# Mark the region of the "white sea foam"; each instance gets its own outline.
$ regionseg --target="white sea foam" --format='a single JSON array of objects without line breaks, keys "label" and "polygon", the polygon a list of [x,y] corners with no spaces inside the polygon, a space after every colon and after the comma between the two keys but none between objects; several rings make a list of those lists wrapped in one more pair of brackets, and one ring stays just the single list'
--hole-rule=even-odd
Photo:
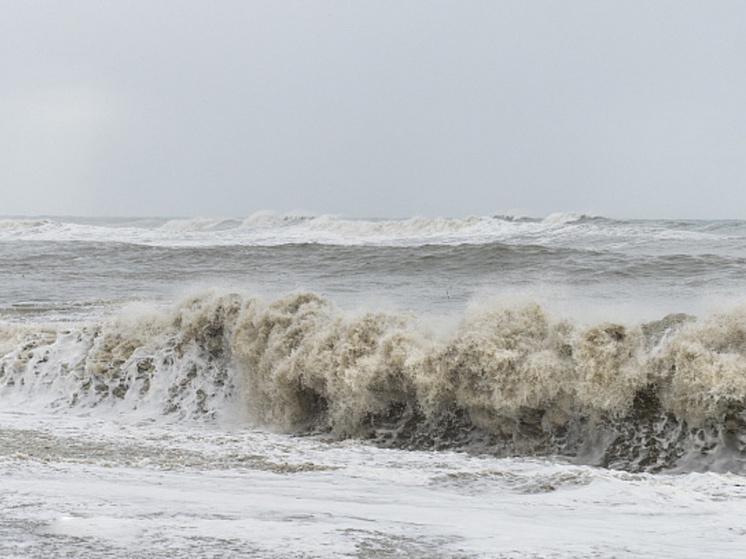
[{"label": "white sea foam", "polygon": [[242,556],[277,559],[290,556],[364,558],[395,556],[427,558],[551,557],[561,559],[603,557],[635,558],[666,557],[697,558],[710,555],[729,559],[742,557],[742,526],[746,520],[746,495],[740,476],[712,474],[664,475],[636,474],[530,459],[504,459],[460,453],[374,449],[355,441],[335,443],[250,430],[219,430],[210,426],[128,422],[123,418],[29,414],[5,407],[0,413],[0,430],[5,444],[0,449],[0,491],[3,501],[0,551],[6,557],[119,557]]}]

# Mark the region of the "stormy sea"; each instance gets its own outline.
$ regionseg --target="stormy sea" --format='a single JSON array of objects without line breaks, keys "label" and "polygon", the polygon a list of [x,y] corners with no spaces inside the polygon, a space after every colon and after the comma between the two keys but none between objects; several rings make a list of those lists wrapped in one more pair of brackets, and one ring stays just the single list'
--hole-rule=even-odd
[{"label": "stormy sea", "polygon": [[462,218],[359,219],[264,212],[240,219],[6,217],[0,220],[0,555],[9,558],[83,557],[102,558],[250,557],[255,558],[520,558],[743,557],[746,535],[746,221],[624,220],[561,213],[544,218],[493,216]]}]

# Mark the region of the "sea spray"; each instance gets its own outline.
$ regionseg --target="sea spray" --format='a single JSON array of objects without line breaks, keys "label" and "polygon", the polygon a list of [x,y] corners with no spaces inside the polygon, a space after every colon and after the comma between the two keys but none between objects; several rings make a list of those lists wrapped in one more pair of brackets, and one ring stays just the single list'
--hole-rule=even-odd
[{"label": "sea spray", "polygon": [[690,469],[743,470],[746,431],[746,310],[740,307],[699,320],[686,315],[671,315],[659,321],[640,324],[601,323],[589,326],[573,320],[553,318],[536,303],[509,304],[494,302],[468,312],[446,333],[428,326],[428,317],[409,312],[385,311],[351,313],[340,309],[331,301],[313,293],[295,293],[273,300],[215,291],[194,294],[172,305],[132,304],[106,320],[88,324],[4,325],[0,331],[0,398],[24,399],[58,409],[115,409],[123,413],[161,415],[176,419],[222,419],[240,409],[248,420],[287,432],[326,434],[335,438],[355,437],[402,448],[458,448],[503,455],[561,455],[580,462],[633,470]]}]

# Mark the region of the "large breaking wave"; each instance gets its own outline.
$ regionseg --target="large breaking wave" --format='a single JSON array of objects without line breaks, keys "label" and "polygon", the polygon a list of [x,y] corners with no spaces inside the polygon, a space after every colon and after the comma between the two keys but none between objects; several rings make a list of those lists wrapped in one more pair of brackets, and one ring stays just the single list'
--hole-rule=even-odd
[{"label": "large breaking wave", "polygon": [[123,413],[176,418],[221,418],[240,412],[252,421],[291,433],[323,433],[336,438],[354,437],[403,448],[463,449],[505,455],[562,455],[578,462],[632,470],[746,470],[746,309],[742,308],[700,319],[680,314],[641,324],[602,323],[591,325],[551,316],[535,303],[507,304],[497,302],[469,311],[454,324],[407,312],[347,312],[313,293],[296,293],[271,301],[230,293],[204,292],[167,307],[131,306],[102,323],[81,325],[0,325],[0,401],[33,402],[60,409],[113,408]]}]

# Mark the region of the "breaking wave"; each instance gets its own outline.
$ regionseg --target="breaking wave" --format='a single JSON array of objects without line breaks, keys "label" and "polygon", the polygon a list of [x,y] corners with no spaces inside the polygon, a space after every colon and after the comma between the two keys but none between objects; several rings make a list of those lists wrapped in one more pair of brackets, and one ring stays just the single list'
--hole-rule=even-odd
[{"label": "breaking wave", "polygon": [[701,319],[677,313],[653,322],[632,325],[607,322],[593,325],[552,317],[536,303],[513,305],[494,303],[468,312],[455,324],[437,328],[432,318],[404,312],[346,312],[314,293],[295,293],[273,301],[231,293],[207,292],[190,296],[169,307],[135,304],[100,324],[43,326],[5,323],[0,328],[0,399],[40,403],[55,408],[112,408],[132,414],[163,414],[175,418],[222,418],[239,410],[253,421],[291,433],[324,433],[335,438],[360,438],[402,448],[454,448],[505,455],[560,455],[579,462],[635,471],[684,470],[746,471],[746,309],[740,307]]},{"label": "breaking wave", "polygon": [[576,248],[658,252],[662,244],[683,243],[674,253],[723,254],[739,254],[743,252],[744,225],[740,222],[716,223],[650,221],[640,223],[579,214],[555,214],[544,219],[510,216],[487,216],[458,218],[360,219],[346,219],[329,215],[313,216],[300,212],[284,214],[258,212],[245,219],[223,218],[200,218],[178,219],[150,218],[115,219],[83,218],[13,219],[0,220],[0,241],[87,242],[137,246],[192,247],[219,246],[274,246],[292,244],[319,244],[343,246],[374,246],[475,245],[499,242],[517,245],[535,245]]},{"label": "breaking wave", "polygon": [[597,217],[583,214],[567,213],[552,213],[543,220],[544,223],[558,225],[582,222],[595,219]]},{"label": "breaking wave", "polygon": [[25,231],[50,225],[52,223],[50,220],[42,219],[0,219],[0,231]]},{"label": "breaking wave", "polygon": [[194,231],[210,231],[232,227],[235,227],[237,223],[236,220],[228,218],[205,218],[199,217],[197,218],[177,219],[169,220],[161,226],[161,229],[169,231],[191,232]]},{"label": "breaking wave", "polygon": [[313,229],[340,234],[349,237],[413,237],[439,235],[460,232],[478,225],[494,221],[492,218],[475,217],[463,218],[433,218],[415,217],[404,220],[358,221],[338,219],[330,216],[322,216],[313,220],[311,224]]},{"label": "breaking wave", "polygon": [[313,219],[313,217],[302,213],[279,214],[268,211],[259,211],[246,218],[242,223],[240,227],[246,229],[265,228],[274,226],[298,223],[302,223]]}]

